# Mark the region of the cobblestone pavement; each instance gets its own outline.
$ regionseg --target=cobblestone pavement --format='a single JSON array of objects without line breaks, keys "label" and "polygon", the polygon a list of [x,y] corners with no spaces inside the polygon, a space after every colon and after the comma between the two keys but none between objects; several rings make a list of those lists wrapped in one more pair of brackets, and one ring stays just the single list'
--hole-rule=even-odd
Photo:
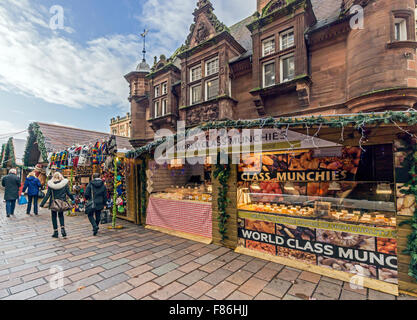
[{"label": "cobblestone pavement", "polygon": [[[383,299],[392,300],[396,297],[369,289],[353,290],[347,283],[266,261],[238,254],[231,250],[214,245],[206,245],[156,232],[120,220],[117,222],[126,228],[119,230],[109,230],[102,226],[98,236],[93,236],[86,216],[66,217],[66,227],[68,238],[53,239],[49,212],[43,209],[39,216],[27,216],[24,211],[25,207],[18,207],[16,217],[6,218],[3,201],[0,206],[0,299],[40,299],[44,300],[59,299],[73,300],[77,299],[113,299],[117,300],[148,299],[178,300],[199,299],[259,299],[263,300],[336,299],[346,300],[357,299]],[[55,276],[49,271],[55,266],[60,266],[63,271],[63,287],[50,286]],[[397,299],[415,299],[407,296],[402,296]]]}]

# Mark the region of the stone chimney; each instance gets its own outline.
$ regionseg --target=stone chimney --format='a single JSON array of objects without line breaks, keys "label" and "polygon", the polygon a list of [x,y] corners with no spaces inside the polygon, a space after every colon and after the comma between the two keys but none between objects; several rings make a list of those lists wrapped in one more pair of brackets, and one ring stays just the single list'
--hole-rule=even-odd
[{"label": "stone chimney", "polygon": [[257,11],[260,13],[262,13],[263,8],[272,0],[257,0]]}]

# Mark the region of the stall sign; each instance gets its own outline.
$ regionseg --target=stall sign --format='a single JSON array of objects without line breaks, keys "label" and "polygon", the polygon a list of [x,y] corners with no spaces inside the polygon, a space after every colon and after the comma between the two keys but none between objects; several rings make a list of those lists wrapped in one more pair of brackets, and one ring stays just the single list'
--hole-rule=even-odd
[{"label": "stall sign", "polygon": [[[298,260],[305,263],[329,268],[339,271],[357,274],[366,277],[392,283],[398,283],[398,271],[397,248],[396,240],[358,234],[307,227],[302,227],[290,224],[285,224],[238,218],[238,240],[239,245],[252,250],[261,251],[273,255]],[[388,241],[391,246],[383,246]]]}]

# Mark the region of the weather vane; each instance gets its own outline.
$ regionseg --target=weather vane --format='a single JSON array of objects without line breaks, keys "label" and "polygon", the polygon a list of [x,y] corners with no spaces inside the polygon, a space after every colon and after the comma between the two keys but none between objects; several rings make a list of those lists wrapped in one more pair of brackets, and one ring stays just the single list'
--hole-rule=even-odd
[{"label": "weather vane", "polygon": [[146,37],[149,32],[149,30],[145,29],[143,33],[142,32],[141,36],[143,39],[143,52],[142,50],[143,56],[143,61],[146,61]]}]

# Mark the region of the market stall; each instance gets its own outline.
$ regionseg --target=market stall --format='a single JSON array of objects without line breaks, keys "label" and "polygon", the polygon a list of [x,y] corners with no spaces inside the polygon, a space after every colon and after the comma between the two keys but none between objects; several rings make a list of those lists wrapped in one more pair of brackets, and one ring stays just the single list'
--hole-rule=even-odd
[{"label": "market stall", "polygon": [[193,235],[203,241],[211,242],[212,228],[212,206],[211,165],[208,164],[190,165],[183,160],[179,160],[170,164],[158,165],[155,161],[149,160],[149,168],[146,172],[147,180],[147,190],[150,195],[148,202],[146,220],[146,224],[161,231],[175,232],[179,235],[187,236],[186,234]]},{"label": "market stall", "polygon": [[[213,129],[242,130],[262,129],[261,148],[241,148],[220,148],[218,156],[225,152],[229,158],[229,163],[212,165],[212,243],[235,249],[239,253],[245,254],[348,282],[354,286],[365,287],[393,294],[403,292],[417,294],[417,213],[416,206],[417,188],[417,110],[366,114],[354,114],[350,115],[228,121],[208,123],[196,128],[202,132]],[[132,158],[149,159],[154,149],[166,141],[162,138],[127,155]],[[158,197],[151,190],[144,192],[142,188],[141,208]],[[170,189],[165,190],[159,198],[167,197],[170,201],[181,192],[174,185],[174,192]],[[239,165],[233,164],[232,159],[239,153]],[[148,212],[159,204],[145,206]],[[247,136],[247,141],[255,141],[255,137]],[[151,173],[141,173],[144,179]],[[187,136],[194,129],[187,129]]]},{"label": "market stall", "polygon": [[322,267],[323,274],[335,271],[349,273],[391,284],[398,284],[395,193],[392,144],[366,146],[363,151],[358,147],[335,147],[293,151],[269,152],[244,156],[238,171],[238,247],[257,251],[292,260],[298,268],[301,264]]}]

